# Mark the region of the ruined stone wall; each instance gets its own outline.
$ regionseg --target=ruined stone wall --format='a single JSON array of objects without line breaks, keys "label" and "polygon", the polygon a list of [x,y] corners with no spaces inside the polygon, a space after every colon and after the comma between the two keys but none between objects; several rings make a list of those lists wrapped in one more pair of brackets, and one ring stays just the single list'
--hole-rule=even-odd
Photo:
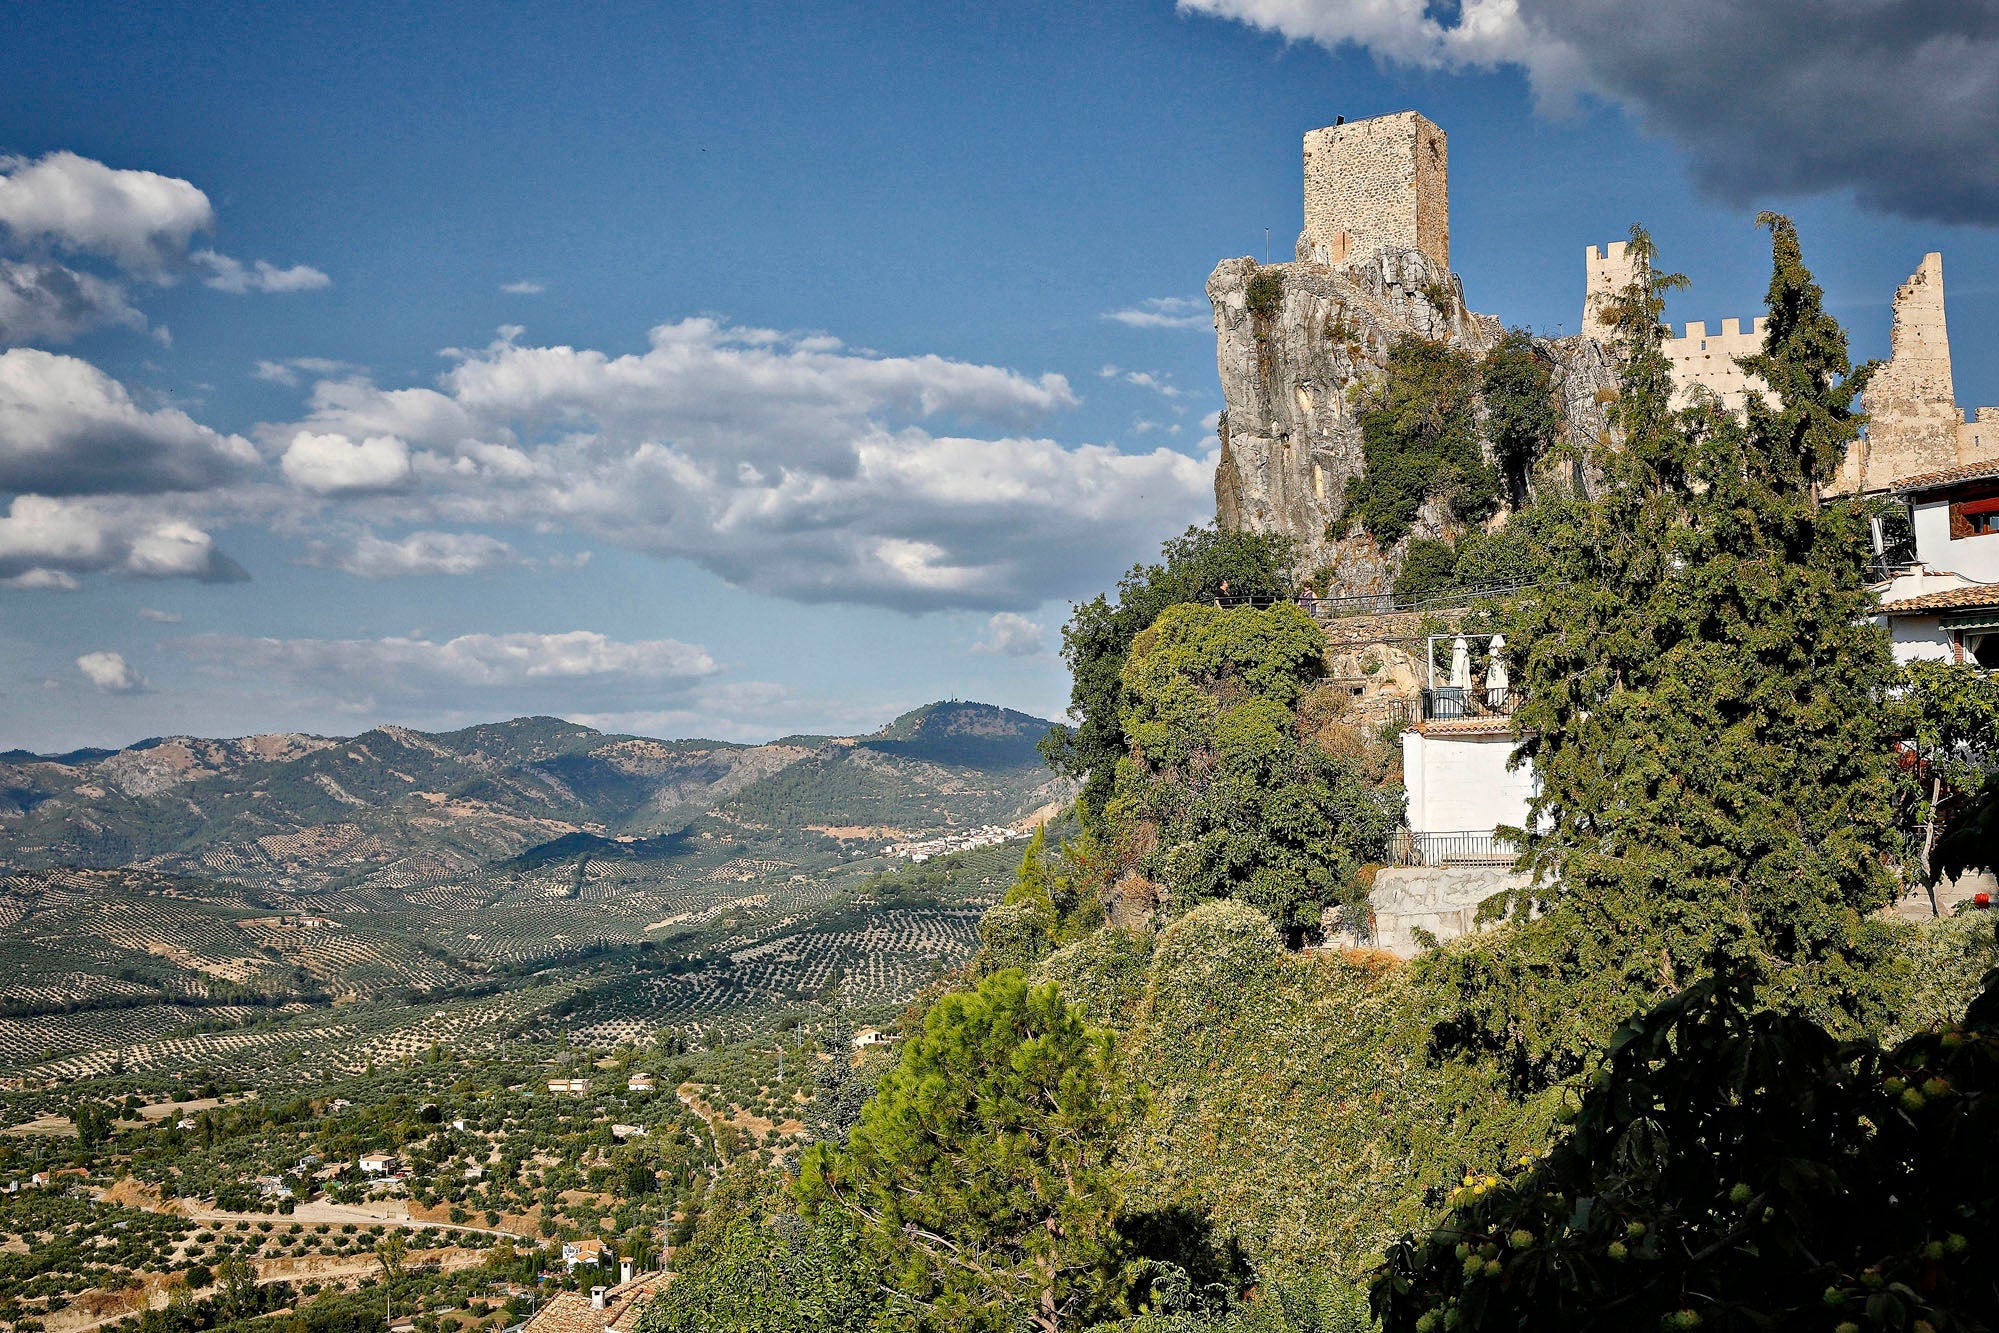
[{"label": "ruined stone wall", "polygon": [[1959,461],[1959,433],[1963,418],[1956,404],[1945,317],[1941,254],[1932,252],[1894,295],[1890,341],[1891,359],[1875,373],[1864,394],[1864,406],[1870,417],[1866,439],[1850,451],[1834,487],[1839,490],[1879,491],[1903,478],[1955,466]]},{"label": "ruined stone wall", "polygon": [[1444,131],[1416,112],[1406,112],[1310,131],[1303,140],[1305,225],[1296,249],[1299,260],[1327,265],[1365,262],[1382,248],[1420,250],[1438,269],[1449,269],[1448,152]]}]

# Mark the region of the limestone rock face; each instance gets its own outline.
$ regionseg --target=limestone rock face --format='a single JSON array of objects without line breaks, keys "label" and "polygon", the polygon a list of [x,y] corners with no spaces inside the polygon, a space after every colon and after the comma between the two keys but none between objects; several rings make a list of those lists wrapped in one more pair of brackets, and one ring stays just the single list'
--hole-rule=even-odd
[{"label": "limestone rock face", "polygon": [[[1382,378],[1390,348],[1406,334],[1446,342],[1482,358],[1505,331],[1499,319],[1468,310],[1459,279],[1415,248],[1384,248],[1363,261],[1338,266],[1307,262],[1262,266],[1247,257],[1222,261],[1205,286],[1213,307],[1219,372],[1225,399],[1216,485],[1218,522],[1226,529],[1288,533],[1297,543],[1297,573],[1329,571],[1334,594],[1388,591],[1400,562],[1400,549],[1383,552],[1364,532],[1338,538],[1348,482],[1365,470],[1357,410],[1361,397]],[[1608,357],[1594,340],[1581,336],[1549,344],[1569,430],[1592,441],[1601,433],[1604,410],[1598,391],[1611,383]],[[1410,537],[1450,536],[1454,527],[1443,505],[1432,500],[1421,511]]]}]

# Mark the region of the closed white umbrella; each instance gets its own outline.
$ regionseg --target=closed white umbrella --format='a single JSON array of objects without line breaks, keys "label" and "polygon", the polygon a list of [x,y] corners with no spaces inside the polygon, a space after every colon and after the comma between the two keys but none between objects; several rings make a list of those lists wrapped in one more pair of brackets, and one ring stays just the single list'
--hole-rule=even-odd
[{"label": "closed white umbrella", "polygon": [[1453,688],[1466,690],[1470,689],[1471,679],[1470,652],[1466,639],[1460,634],[1453,642],[1449,684]]},{"label": "closed white umbrella", "polygon": [[1490,643],[1490,658],[1485,678],[1486,691],[1489,697],[1502,696],[1509,690],[1510,682],[1503,655],[1506,644],[1504,635],[1494,635]]}]

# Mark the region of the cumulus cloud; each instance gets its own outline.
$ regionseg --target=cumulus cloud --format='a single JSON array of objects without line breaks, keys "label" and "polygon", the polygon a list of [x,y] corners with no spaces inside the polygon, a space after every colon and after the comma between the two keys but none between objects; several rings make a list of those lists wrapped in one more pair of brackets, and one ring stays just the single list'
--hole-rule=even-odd
[{"label": "cumulus cloud", "polygon": [[175,409],[142,410],[123,386],[86,361],[37,349],[15,348],[0,353],[0,490],[55,496],[197,490],[238,478],[259,462],[254,446],[240,437],[222,435]]},{"label": "cumulus cloud", "polygon": [[190,182],[148,171],[117,169],[70,152],[58,151],[34,161],[18,157],[0,158],[0,222],[18,243],[106,257],[130,272],[164,276],[185,256],[194,234],[212,229],[216,217],[207,196]]},{"label": "cumulus cloud", "polygon": [[170,612],[148,607],[141,607],[137,612],[139,618],[156,623],[171,624],[180,623],[182,616],[178,613]]},{"label": "cumulus cloud", "polygon": [[294,357],[277,360],[258,360],[253,364],[252,377],[259,380],[290,386],[297,386],[305,376],[323,377],[360,374],[363,368],[353,363],[323,357]]},{"label": "cumulus cloud", "polygon": [[65,571],[43,568],[32,568],[22,573],[0,578],[0,587],[22,590],[36,590],[70,592],[79,591],[82,586],[81,581]]},{"label": "cumulus cloud", "polygon": [[542,294],[546,289],[544,284],[538,281],[523,279],[502,284],[500,289],[503,293],[515,295],[535,295]]},{"label": "cumulus cloud", "polygon": [[[1212,461],[1165,450],[1132,455],[1104,446],[1065,447],[1024,430],[1078,401],[1066,379],[928,356],[886,357],[852,351],[825,335],[804,338],[692,319],[654,329],[647,351],[621,356],[563,346],[526,346],[515,328],[485,349],[458,353],[436,388],[380,388],[354,377],[315,384],[306,421],[271,430],[292,479],[326,494],[397,490],[359,506],[378,522],[558,526],[635,550],[688,559],[742,587],[801,600],[870,602],[912,610],[946,607],[1020,608],[1078,591],[1211,508]],[[999,429],[987,437],[948,430],[976,423]],[[367,442],[379,444],[361,468]]]},{"label": "cumulus cloud", "polygon": [[495,571],[522,563],[516,551],[508,543],[484,534],[432,531],[418,531],[397,540],[387,540],[368,532],[347,543],[315,542],[308,547],[306,563],[334,568],[365,578],[376,579],[421,575],[471,575]]},{"label": "cumulus cloud", "polygon": [[261,260],[246,263],[211,249],[191,249],[195,235],[214,231],[216,214],[206,194],[189,181],[149,171],[115,168],[71,152],[57,151],[38,159],[0,156],[0,232],[15,250],[37,260],[53,253],[106,259],[124,272],[157,283],[171,283],[191,268],[210,287],[233,293],[307,291],[331,285],[328,275],[307,265],[280,266]]},{"label": "cumulus cloud", "polygon": [[76,659],[76,667],[97,688],[107,693],[122,694],[140,693],[148,689],[148,682],[134,670],[120,653],[112,651],[98,651],[85,654]]},{"label": "cumulus cloud", "polygon": [[1201,299],[1177,297],[1146,298],[1134,306],[1107,312],[1102,317],[1135,328],[1207,329],[1212,327],[1212,313],[1208,302]]},{"label": "cumulus cloud", "polygon": [[162,514],[151,500],[133,497],[57,498],[39,495],[16,495],[0,518],[0,579],[16,580],[15,586],[60,586],[80,574],[109,573],[142,578],[185,577],[207,582],[235,582],[248,577],[239,565],[219,550],[209,534],[185,518]]},{"label": "cumulus cloud", "polygon": [[1786,0],[1754,5],[1730,0],[1660,0],[1636,6],[1615,0],[1470,0],[1449,9],[1420,0],[1179,0],[1181,10],[1239,20],[1293,39],[1366,49],[1385,62],[1427,69],[1521,67],[1543,105],[1559,109],[1581,91],[1621,105],[1646,129],[1668,136],[1686,152],[1697,180],[1723,198],[1742,204],[1781,194],[1852,190],[1862,207],[1919,220],[1999,225],[1999,4],[1989,0],[1942,6],[1914,0]]},{"label": "cumulus cloud", "polygon": [[975,653],[1011,656],[1039,656],[1047,651],[1046,630],[1025,616],[1011,612],[1002,612],[994,614],[988,621],[984,635],[972,646]]},{"label": "cumulus cloud", "polygon": [[144,315],[129,303],[120,284],[75,270],[54,261],[20,262],[0,258],[0,346],[39,342],[66,342],[94,328],[116,325],[142,330],[148,325]]},{"label": "cumulus cloud", "polygon": [[400,489],[407,485],[412,475],[408,445],[394,436],[372,436],[356,441],[340,434],[316,434],[302,431],[296,435],[283,455],[281,465],[284,475],[305,491],[327,496],[371,494]]}]

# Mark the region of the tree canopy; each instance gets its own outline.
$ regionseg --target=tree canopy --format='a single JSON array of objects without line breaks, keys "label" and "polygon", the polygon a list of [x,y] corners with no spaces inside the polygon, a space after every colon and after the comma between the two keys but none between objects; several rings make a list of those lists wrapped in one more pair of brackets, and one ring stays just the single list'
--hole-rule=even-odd
[{"label": "tree canopy", "polygon": [[[1896,847],[1891,688],[1897,679],[1866,579],[1867,527],[1859,501],[1824,502],[1818,493],[1861,424],[1851,404],[1869,369],[1853,370],[1785,218],[1765,215],[1774,239],[1767,354],[1745,361],[1777,394],[1739,420],[1711,398],[1676,411],[1658,316],[1673,278],[1656,271],[1649,237],[1634,228],[1635,281],[1610,306],[1623,357],[1618,398],[1611,410],[1621,443],[1598,456],[1607,484],[1555,552],[1559,577],[1518,600],[1505,625],[1522,691],[1517,758],[1537,770],[1526,856],[1538,883],[1520,902],[1537,910],[1502,950],[1465,949],[1436,962],[1458,996],[1444,1026],[1458,1041],[1513,1049],[1530,1078],[1572,1071],[1620,1017],[1687,986],[1721,960],[1749,969],[1779,1002],[1805,1007],[1836,1026],[1865,1007],[1876,986],[1864,963],[1879,934],[1866,920],[1896,892],[1888,861]],[[1547,1004],[1550,991],[1588,1003]]]},{"label": "tree canopy", "polygon": [[1289,597],[1292,543],[1282,535],[1231,531],[1215,528],[1191,528],[1163,545],[1160,563],[1135,565],[1120,579],[1114,602],[1102,594],[1077,606],[1063,632],[1063,655],[1072,673],[1071,714],[1077,725],[1056,727],[1042,745],[1043,754],[1059,773],[1084,780],[1079,804],[1086,815],[1097,815],[1109,799],[1117,761],[1127,750],[1123,727],[1124,695],[1121,674],[1130,642],[1170,605],[1231,599],[1272,600]]},{"label": "tree canopy", "polygon": [[1338,722],[1345,695],[1314,690],[1324,672],[1324,638],[1315,621],[1293,605],[1263,609],[1183,605],[1170,608],[1133,643],[1123,674],[1130,753],[1119,763],[1115,795],[1106,813],[1117,862],[1167,886],[1176,912],[1217,897],[1244,901],[1292,932],[1317,928],[1320,909],[1351,897],[1360,865],[1378,859],[1400,809],[1400,790],[1379,794],[1365,781],[1351,737]]}]

